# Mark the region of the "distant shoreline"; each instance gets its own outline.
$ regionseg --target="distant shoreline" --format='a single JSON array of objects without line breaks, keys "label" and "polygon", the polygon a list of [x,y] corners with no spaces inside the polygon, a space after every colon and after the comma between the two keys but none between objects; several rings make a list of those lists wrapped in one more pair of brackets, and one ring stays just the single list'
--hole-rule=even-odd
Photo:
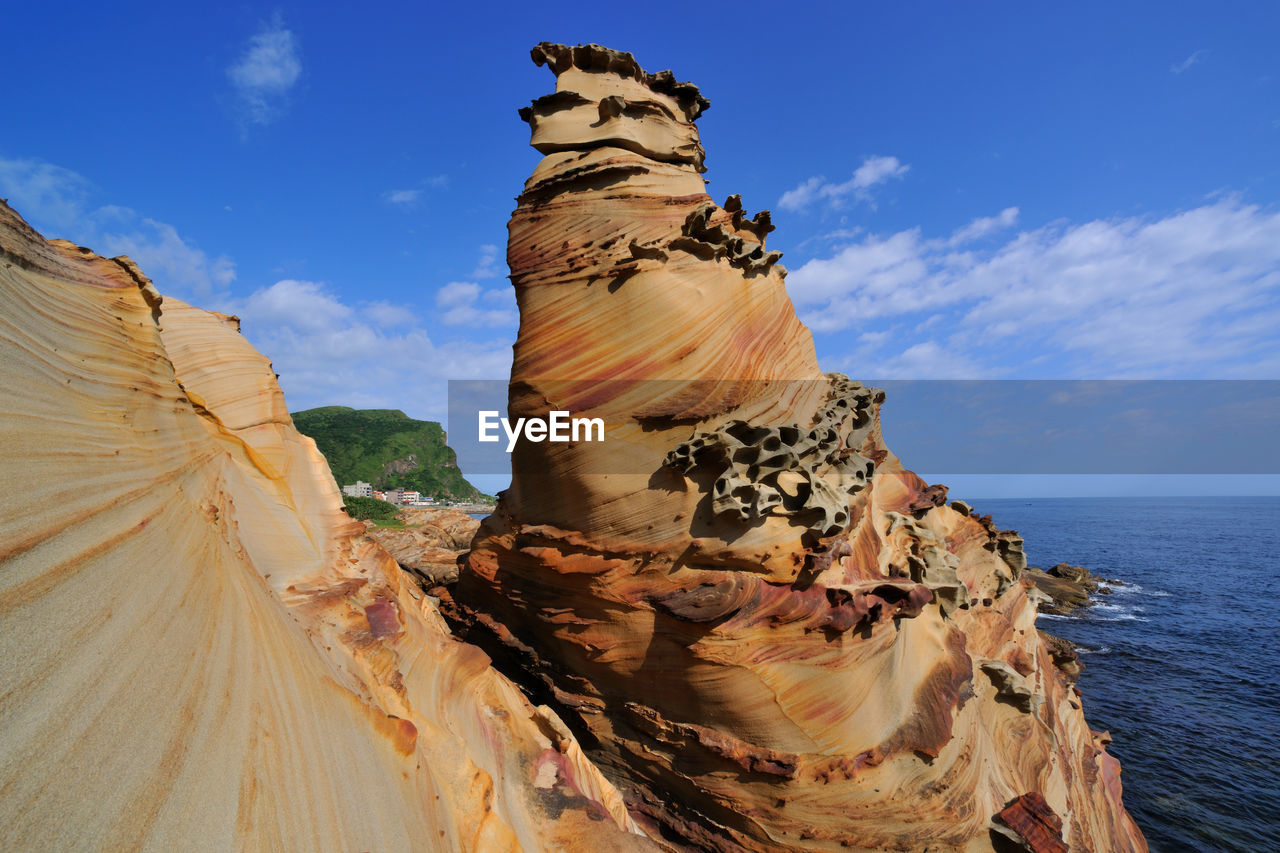
[{"label": "distant shoreline", "polygon": [[421,507],[424,508],[434,508],[447,509],[467,513],[479,513],[490,514],[496,509],[496,505],[490,504],[467,504],[438,504],[433,507]]}]

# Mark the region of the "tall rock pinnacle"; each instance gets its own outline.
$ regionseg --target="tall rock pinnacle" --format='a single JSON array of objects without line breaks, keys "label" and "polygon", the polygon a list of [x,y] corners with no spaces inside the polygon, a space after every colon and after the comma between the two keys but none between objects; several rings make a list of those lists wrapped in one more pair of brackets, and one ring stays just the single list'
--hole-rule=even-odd
[{"label": "tall rock pinnacle", "polygon": [[557,710],[623,796],[632,815],[658,842],[678,850],[981,850],[992,849],[1141,851],[1146,844],[1121,804],[1118,764],[1085,722],[1080,698],[1059,674],[1035,627],[1035,605],[1021,579],[1021,542],[905,470],[880,439],[880,392],[818,368],[811,337],[788,301],[778,254],[768,249],[769,213],[748,216],[736,195],[717,205],[705,192],[704,157],[694,122],[708,104],[692,85],[643,70],[631,55],[599,47],[540,44],[532,57],[556,73],[556,91],[521,111],[543,158],[524,188],[511,220],[508,259],[522,317],[509,390],[513,417],[565,410],[608,424],[605,442],[517,444],[514,483],[481,529],[456,591],[457,613],[524,687]]}]

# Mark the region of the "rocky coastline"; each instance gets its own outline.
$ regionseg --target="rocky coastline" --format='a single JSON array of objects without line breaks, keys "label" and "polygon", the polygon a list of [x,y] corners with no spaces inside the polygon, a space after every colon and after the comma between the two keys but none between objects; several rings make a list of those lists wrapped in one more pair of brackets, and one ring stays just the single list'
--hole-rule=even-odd
[{"label": "rocky coastline", "polygon": [[[1034,584],[1037,612],[1053,616],[1070,616],[1078,614],[1095,603],[1094,596],[1111,594],[1114,588],[1124,586],[1123,581],[1094,574],[1086,568],[1066,563],[1060,563],[1046,570],[1030,566],[1023,571],[1023,578]],[[1039,628],[1038,632],[1051,654],[1054,664],[1069,684],[1075,684],[1086,665],[1079,657],[1079,648],[1070,641]]]},{"label": "rocky coastline", "polygon": [[1124,586],[1124,582],[1118,579],[1111,579],[1096,575],[1086,568],[1065,563],[1060,563],[1046,570],[1028,566],[1023,575],[1030,579],[1043,597],[1038,600],[1037,609],[1040,613],[1065,616],[1093,605],[1095,595],[1111,595],[1114,588]]}]

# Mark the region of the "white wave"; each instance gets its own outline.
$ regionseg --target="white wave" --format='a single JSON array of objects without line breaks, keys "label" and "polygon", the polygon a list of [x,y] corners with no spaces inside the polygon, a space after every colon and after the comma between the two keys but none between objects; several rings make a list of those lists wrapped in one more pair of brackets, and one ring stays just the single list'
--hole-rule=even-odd
[{"label": "white wave", "polygon": [[1123,582],[1123,585],[1113,585],[1104,583],[1101,588],[1105,588],[1110,589],[1112,594],[1144,594],[1153,597],[1169,597],[1171,594],[1165,591],[1156,589],[1148,590],[1139,584],[1130,582]]},{"label": "white wave", "polygon": [[1096,612],[1126,612],[1130,609],[1121,605],[1107,602],[1094,602],[1091,609]]},{"label": "white wave", "polygon": [[1115,622],[1130,621],[1149,622],[1149,619],[1128,611],[1120,611],[1113,614],[1104,615],[1100,615],[1092,613],[1087,613],[1085,618],[1099,622]]},{"label": "white wave", "polygon": [[1145,610],[1141,607],[1126,607],[1111,603],[1096,603],[1082,612],[1085,617],[1094,621],[1149,621],[1147,618],[1137,615]]}]

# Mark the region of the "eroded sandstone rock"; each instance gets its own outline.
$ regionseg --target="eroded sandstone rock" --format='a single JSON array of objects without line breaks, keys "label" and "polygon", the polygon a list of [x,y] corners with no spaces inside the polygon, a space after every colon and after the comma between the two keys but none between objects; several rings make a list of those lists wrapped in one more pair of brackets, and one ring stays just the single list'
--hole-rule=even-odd
[{"label": "eroded sandstone rock", "polygon": [[1079,659],[1079,655],[1075,647],[1070,641],[1039,629],[1041,638],[1048,648],[1054,664],[1063,675],[1064,679],[1070,684],[1074,684],[1085,667],[1084,662]]},{"label": "eroded sandstone rock", "polygon": [[1117,765],[1087,727],[1078,702],[1036,630],[1020,538],[905,470],[880,438],[880,393],[819,369],[809,333],[797,319],[784,287],[785,271],[764,241],[773,227],[767,214],[748,217],[737,195],[718,206],[706,195],[695,119],[707,104],[692,85],[644,72],[630,53],[543,44],[533,54],[557,74],[557,90],[525,111],[535,147],[546,155],[525,186],[511,219],[508,259],[522,317],[511,378],[510,416],[536,416],[557,408],[607,422],[605,443],[516,445],[514,482],[479,532],[447,610],[532,695],[555,706],[652,836],[679,850],[990,850],[1011,797],[1034,792],[1061,821],[1061,838],[1075,850],[1145,851],[1145,843],[1121,804]]},{"label": "eroded sandstone rock", "polygon": [[420,584],[427,589],[437,585],[455,583],[458,577],[458,560],[468,549],[480,522],[466,513],[454,510],[405,508],[396,515],[406,526],[401,528],[379,527],[371,522],[366,522],[367,534],[390,554],[399,566],[415,576]]},{"label": "eroded sandstone rock", "polygon": [[[994,830],[997,850],[1017,850],[1029,853],[1068,853],[1069,849],[1061,837],[1063,822],[1043,797],[1035,791],[1014,798],[997,816],[997,824]],[[1002,839],[1013,843],[1008,845],[999,843]]]},{"label": "eroded sandstone rock", "polygon": [[653,849],[629,817],[621,799],[549,709],[533,706],[475,650],[452,637],[434,607],[342,510],[340,493],[312,441],[295,432],[269,364],[239,334],[236,320],[165,299],[127,258],[107,259],[63,241],[44,241],[6,205],[0,204],[0,472],[0,657],[0,832],[5,850],[444,850]]}]

